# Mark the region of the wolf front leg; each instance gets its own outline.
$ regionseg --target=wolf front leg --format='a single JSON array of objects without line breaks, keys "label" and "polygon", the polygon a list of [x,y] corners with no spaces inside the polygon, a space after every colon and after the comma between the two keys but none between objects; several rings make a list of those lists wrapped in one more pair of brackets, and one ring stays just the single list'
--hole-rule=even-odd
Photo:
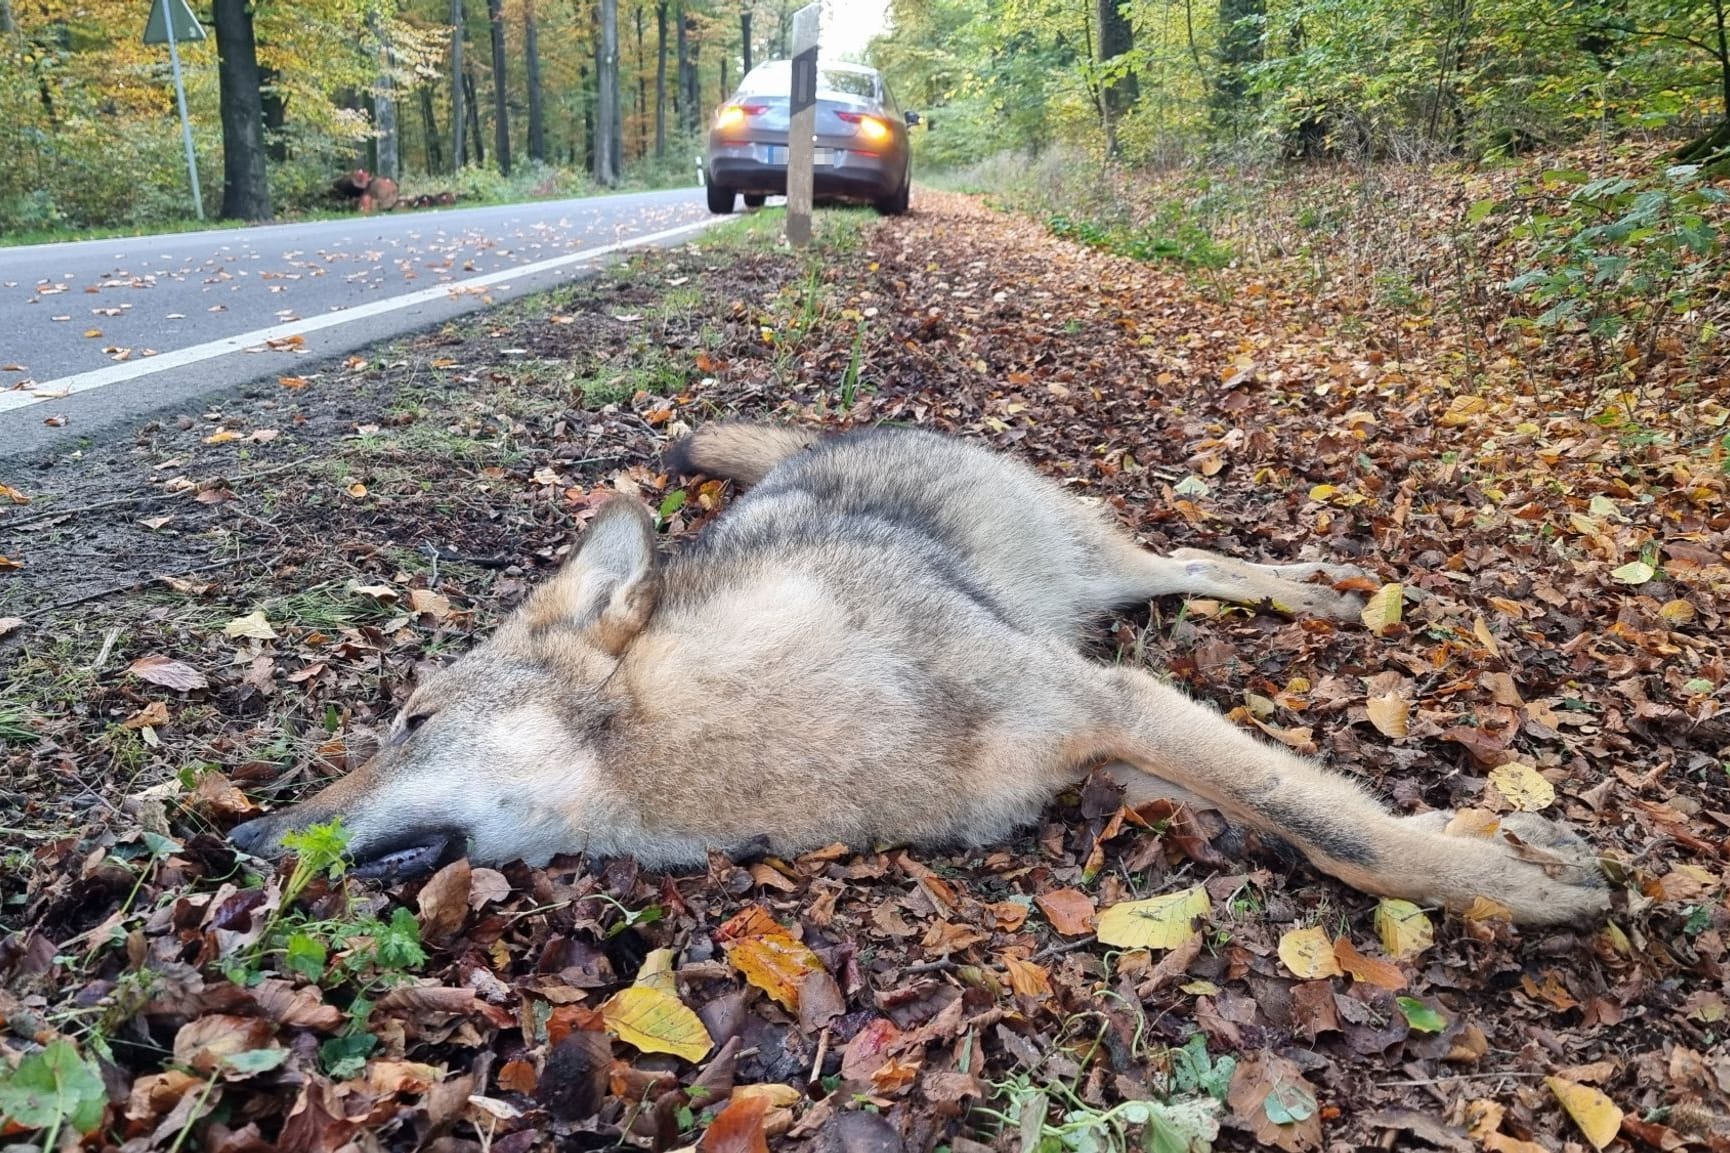
[{"label": "wolf front leg", "polygon": [[[1282,837],[1303,852],[1316,867],[1364,891],[1464,910],[1482,895],[1508,908],[1517,922],[1529,924],[1578,923],[1599,917],[1608,909],[1608,891],[1594,858],[1579,839],[1559,825],[1526,814],[1505,821],[1495,837],[1451,836],[1442,831],[1445,815],[1395,816],[1352,781],[1246,734],[1211,710],[1138,670],[1089,666],[1102,683],[1093,703],[1098,722],[1087,743],[1098,758],[1124,762],[1148,775],[1204,796],[1233,818]],[[1128,797],[1133,804],[1141,790],[1131,786]]]}]

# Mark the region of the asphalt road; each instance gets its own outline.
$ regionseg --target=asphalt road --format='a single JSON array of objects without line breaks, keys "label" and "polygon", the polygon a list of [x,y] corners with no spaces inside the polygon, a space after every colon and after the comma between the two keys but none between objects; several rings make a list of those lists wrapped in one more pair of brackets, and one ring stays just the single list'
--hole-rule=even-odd
[{"label": "asphalt road", "polygon": [[333,355],[422,328],[479,307],[587,273],[626,243],[681,243],[709,218],[700,188],[517,205],[374,215],[305,223],[0,249],[0,457],[33,450],[260,377],[294,371],[296,360]]}]

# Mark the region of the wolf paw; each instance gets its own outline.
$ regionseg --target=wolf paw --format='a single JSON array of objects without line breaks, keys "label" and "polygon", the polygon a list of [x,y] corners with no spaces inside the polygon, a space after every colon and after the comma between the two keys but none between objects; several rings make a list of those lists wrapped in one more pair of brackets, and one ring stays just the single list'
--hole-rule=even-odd
[{"label": "wolf paw", "polygon": [[[1455,847],[1459,869],[1443,869],[1438,897],[1452,908],[1468,908],[1481,896],[1508,908],[1516,922],[1524,924],[1584,924],[1601,918],[1610,908],[1610,889],[1591,845],[1565,825],[1528,812],[1502,815],[1493,833],[1459,832],[1445,836]],[[1443,811],[1406,819],[1437,833],[1444,833],[1455,814]]]}]

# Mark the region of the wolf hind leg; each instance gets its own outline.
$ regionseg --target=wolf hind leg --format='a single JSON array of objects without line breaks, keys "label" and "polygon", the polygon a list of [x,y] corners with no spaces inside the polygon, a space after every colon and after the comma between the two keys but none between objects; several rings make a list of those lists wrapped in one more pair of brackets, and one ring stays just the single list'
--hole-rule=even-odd
[{"label": "wolf hind leg", "polygon": [[1508,907],[1517,921],[1535,924],[1582,922],[1601,915],[1608,907],[1607,891],[1595,861],[1570,835],[1548,822],[1512,823],[1493,837],[1447,836],[1434,814],[1405,819],[1392,814],[1354,782],[1287,751],[1253,738],[1209,709],[1138,669],[1087,667],[1101,679],[1094,697],[1094,725],[1081,742],[1095,760],[1118,761],[1212,801],[1229,817],[1285,839],[1318,868],[1366,892],[1462,909],[1482,895]]},{"label": "wolf hind leg", "polygon": [[1200,549],[1178,549],[1167,555],[1150,552],[1115,532],[1100,549],[1092,593],[1103,609],[1169,595],[1205,596],[1247,605],[1271,604],[1276,610],[1295,615],[1313,615],[1338,620],[1357,620],[1364,603],[1357,594],[1337,592],[1327,584],[1313,582],[1318,577],[1332,583],[1365,576],[1364,571],[1351,565],[1312,562],[1270,565],[1248,562]]}]

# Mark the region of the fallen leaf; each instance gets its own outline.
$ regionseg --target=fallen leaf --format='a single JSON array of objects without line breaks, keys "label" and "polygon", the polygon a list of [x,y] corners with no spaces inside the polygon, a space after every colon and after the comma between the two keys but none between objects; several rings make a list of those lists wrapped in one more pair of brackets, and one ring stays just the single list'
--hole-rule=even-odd
[{"label": "fallen leaf", "polygon": [[1278,953],[1282,961],[1293,974],[1304,981],[1340,975],[1342,971],[1335,958],[1334,946],[1325,930],[1316,925],[1287,931],[1282,936],[1278,944]]},{"label": "fallen leaf", "polygon": [[1055,931],[1064,936],[1082,936],[1094,930],[1096,910],[1093,900],[1080,890],[1069,888],[1062,888],[1043,893],[1036,897],[1035,902],[1051,924]]},{"label": "fallen leaf", "polygon": [[1404,696],[1390,694],[1369,698],[1366,705],[1366,712],[1373,725],[1385,736],[1394,739],[1404,738],[1408,732],[1408,721],[1411,705]]},{"label": "fallen leaf", "polygon": [[769,1153],[764,1126],[764,1119],[771,1102],[761,1095],[734,1095],[715,1117],[703,1134],[698,1146],[702,1153]]},{"label": "fallen leaf", "polygon": [[1379,902],[1375,916],[1375,923],[1379,939],[1385,951],[1397,960],[1404,960],[1417,955],[1434,944],[1434,928],[1427,914],[1415,904],[1401,899],[1385,898]]},{"label": "fallen leaf", "polygon": [[232,619],[223,626],[223,633],[230,638],[239,638],[244,637],[264,640],[277,639],[278,635],[269,623],[262,609],[258,609],[244,616]]},{"label": "fallen leaf", "polygon": [[1188,889],[1144,900],[1120,903],[1104,910],[1098,917],[1097,939],[1105,944],[1129,948],[1169,949],[1182,945],[1196,934],[1195,921],[1210,914],[1211,905],[1205,886],[1197,885]]},{"label": "fallen leaf", "polygon": [[1362,622],[1371,632],[1380,635],[1401,621],[1403,609],[1403,584],[1396,582],[1386,584],[1370,597],[1359,615]]},{"label": "fallen leaf", "polygon": [[1610,575],[1612,579],[1620,583],[1637,586],[1652,580],[1656,573],[1655,566],[1645,561],[1632,561],[1611,571]]},{"label": "fallen leaf", "polygon": [[152,654],[137,659],[128,668],[129,673],[151,683],[180,691],[190,691],[208,687],[208,682],[204,675],[190,666],[162,655]]},{"label": "fallen leaf", "polygon": [[1587,1140],[1597,1149],[1602,1149],[1615,1139],[1621,1127],[1624,1114],[1608,1097],[1598,1090],[1557,1076],[1548,1076],[1545,1081]]},{"label": "fallen leaf", "polygon": [[1525,812],[1537,812],[1551,805],[1555,799],[1555,788],[1531,766],[1516,762],[1511,762],[1492,769],[1488,775],[1489,783],[1513,809]]},{"label": "fallen leaf", "polygon": [[631,986],[619,991],[599,1008],[608,1029],[625,1042],[646,1053],[668,1053],[694,1063],[701,1060],[713,1047],[713,1042],[701,1020],[675,996],[661,989],[643,986]]},{"label": "fallen leaf", "polygon": [[762,990],[786,1009],[797,1012],[799,1007],[799,990],[807,974],[824,970],[822,962],[812,950],[783,931],[742,938],[726,946],[727,958],[745,977],[750,984]]},{"label": "fallen leaf", "polygon": [[1343,936],[1335,942],[1333,954],[1340,970],[1350,975],[1357,981],[1391,991],[1404,988],[1407,982],[1404,973],[1393,963],[1385,959],[1368,956],[1360,952],[1348,938]]}]

